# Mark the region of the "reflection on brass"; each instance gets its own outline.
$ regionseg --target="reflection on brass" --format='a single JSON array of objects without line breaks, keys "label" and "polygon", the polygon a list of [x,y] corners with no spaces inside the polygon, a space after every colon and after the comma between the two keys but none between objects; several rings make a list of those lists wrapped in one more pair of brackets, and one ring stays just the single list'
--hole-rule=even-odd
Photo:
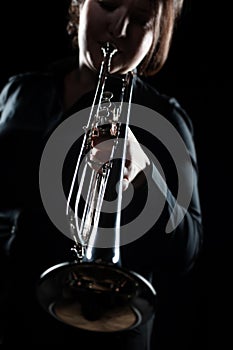
[{"label": "reflection on brass", "polygon": [[90,321],[85,318],[82,313],[81,306],[78,302],[70,302],[62,301],[54,306],[53,310],[56,316],[62,321],[72,326],[86,330],[106,332],[111,332],[123,330],[132,327],[137,321],[137,316],[135,312],[128,306],[120,307],[115,307],[111,309],[105,311],[101,318],[96,320]]}]

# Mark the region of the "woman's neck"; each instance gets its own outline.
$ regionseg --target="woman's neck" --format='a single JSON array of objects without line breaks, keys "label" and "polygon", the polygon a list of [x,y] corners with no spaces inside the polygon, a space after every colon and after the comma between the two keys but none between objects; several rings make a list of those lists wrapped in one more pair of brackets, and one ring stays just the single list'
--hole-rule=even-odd
[{"label": "woman's neck", "polygon": [[81,68],[83,69],[77,69],[72,71],[65,75],[64,80],[64,101],[63,99],[64,110],[68,109],[85,94],[95,89],[97,81],[97,74],[85,68]]}]

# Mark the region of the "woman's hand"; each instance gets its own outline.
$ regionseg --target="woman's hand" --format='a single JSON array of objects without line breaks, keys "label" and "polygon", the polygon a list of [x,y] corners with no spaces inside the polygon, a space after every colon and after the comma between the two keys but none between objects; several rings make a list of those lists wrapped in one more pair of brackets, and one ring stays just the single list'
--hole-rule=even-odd
[{"label": "woman's hand", "polygon": [[[123,186],[123,190],[126,190],[131,182],[136,178],[136,176],[148,166],[150,165],[150,161],[132,132],[130,128],[128,128],[127,150],[126,155],[126,160],[124,170]],[[93,169],[97,171],[101,171],[101,166],[105,163],[109,161],[111,154],[112,148],[114,141],[113,139],[100,139],[97,137],[93,139],[93,148],[91,149],[90,160],[90,164]]]}]

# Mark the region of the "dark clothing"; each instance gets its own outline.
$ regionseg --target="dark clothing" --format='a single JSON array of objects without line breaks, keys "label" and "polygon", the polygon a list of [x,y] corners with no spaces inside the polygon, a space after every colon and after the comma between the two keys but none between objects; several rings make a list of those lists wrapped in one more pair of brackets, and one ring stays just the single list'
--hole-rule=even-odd
[{"label": "dark clothing", "polygon": [[[100,340],[101,347],[107,338],[112,343],[105,348],[114,349],[114,345],[123,349],[148,349],[139,342],[146,342],[146,326],[131,331],[131,338],[123,334],[112,336],[108,334],[101,341],[101,334],[91,334],[77,331],[53,319],[39,307],[35,294],[35,284],[41,273],[50,266],[70,259],[69,250],[73,245],[73,241],[61,234],[49,219],[41,201],[39,187],[39,168],[41,156],[46,142],[53,131],[60,123],[74,113],[90,106],[95,92],[86,93],[67,111],[63,112],[63,82],[64,72],[55,70],[44,73],[38,72],[19,75],[11,78],[0,95],[0,162],[1,166],[0,181],[1,200],[0,204],[2,229],[6,234],[2,246],[4,269],[3,267],[4,282],[2,304],[6,333],[3,343],[56,344],[74,344],[75,338],[85,339],[87,349]],[[182,159],[178,160],[179,172],[176,168],[177,161],[173,159],[162,140],[134,125],[133,118],[131,128],[139,142],[144,145],[154,154],[164,173],[165,182],[159,177],[157,164],[152,164],[148,170],[149,182],[139,187],[135,180],[135,201],[123,212],[123,220],[129,221],[142,211],[141,203],[146,201],[148,191],[152,191],[154,198],[150,216],[156,208],[157,199],[164,200],[164,206],[160,216],[147,233],[121,248],[122,266],[139,273],[151,280],[158,295],[158,314],[155,318],[154,344],[166,349],[166,333],[172,343],[174,338],[178,339],[179,335],[175,334],[181,320],[178,316],[180,303],[186,304],[190,295],[186,296],[187,284],[200,252],[202,244],[202,232],[201,213],[198,194],[198,173],[191,121],[175,99],[162,95],[137,77],[133,92],[133,103],[144,106],[157,112],[173,125],[185,143],[192,167],[192,179],[186,176],[187,164],[182,163]],[[180,202],[173,218],[174,229],[169,233],[165,233],[165,229],[176,203],[179,187],[178,176],[182,177],[184,189],[193,186],[192,195],[186,209]],[[125,347],[129,339],[138,346]],[[183,217],[176,226],[175,217]],[[147,124],[147,114],[141,116]],[[139,337],[142,331],[145,337]]]}]

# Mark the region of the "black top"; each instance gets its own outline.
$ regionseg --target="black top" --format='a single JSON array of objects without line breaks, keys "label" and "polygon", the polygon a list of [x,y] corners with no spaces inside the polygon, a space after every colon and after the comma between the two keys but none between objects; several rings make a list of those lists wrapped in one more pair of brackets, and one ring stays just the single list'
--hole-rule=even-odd
[{"label": "black top", "polygon": [[[63,95],[63,79],[65,71],[71,69],[69,65],[64,69],[58,68],[44,72],[36,72],[20,74],[9,79],[0,96],[0,162],[1,166],[0,179],[0,191],[1,195],[0,208],[1,231],[4,238],[4,252],[9,255],[4,262],[10,263],[10,268],[16,276],[16,281],[8,282],[16,285],[17,295],[24,300],[29,294],[33,296],[34,284],[41,272],[51,266],[69,259],[69,248],[73,245],[72,241],[60,233],[50,220],[42,205],[39,189],[39,166],[42,153],[48,138],[60,123],[79,110],[90,107],[95,92],[83,95],[65,114],[62,107]],[[136,240],[122,247],[121,252],[122,265],[153,280],[156,291],[163,293],[169,279],[175,280],[192,269],[202,247],[202,225],[198,191],[198,170],[193,135],[192,123],[187,115],[175,99],[159,94],[154,88],[137,78],[134,84],[130,125],[139,142],[150,150],[154,158],[146,174],[148,182],[138,188],[136,180],[134,201],[123,212],[123,221],[126,225],[141,213],[145,203],[149,202],[148,213],[144,220],[149,221],[157,211],[157,202],[165,201],[160,216],[149,225],[148,231]],[[22,293],[22,281],[28,290]],[[8,269],[3,272],[10,281]],[[169,221],[171,230],[165,233]],[[27,310],[26,318],[30,316],[31,310]],[[183,141],[185,145],[187,153],[183,152]],[[19,310],[18,315],[20,320],[22,315]],[[148,201],[148,193],[152,194]]]}]

